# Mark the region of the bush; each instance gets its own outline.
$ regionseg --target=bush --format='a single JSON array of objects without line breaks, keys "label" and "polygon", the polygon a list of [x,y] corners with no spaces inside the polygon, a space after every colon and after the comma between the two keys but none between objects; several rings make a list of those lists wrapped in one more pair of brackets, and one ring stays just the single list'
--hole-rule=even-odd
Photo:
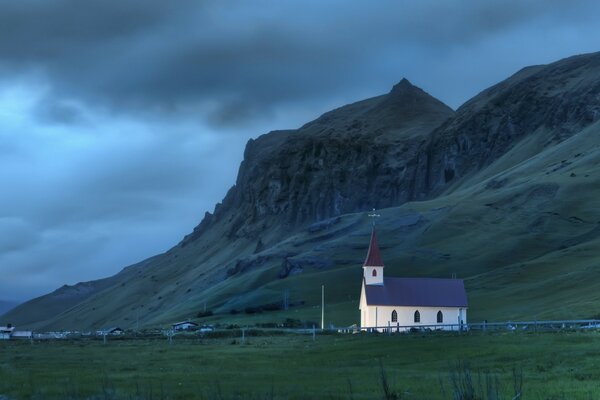
[{"label": "bush", "polygon": [[266,322],[264,323],[257,323],[256,326],[262,328],[276,328],[280,325],[274,322]]},{"label": "bush", "polygon": [[319,323],[312,321],[305,321],[302,326],[306,328],[312,328],[313,326],[318,329],[320,328],[320,323]]},{"label": "bush", "polygon": [[213,315],[213,312],[211,311],[200,311],[202,312],[198,312],[196,316],[198,318],[209,317]]},{"label": "bush", "polygon": [[[451,372],[450,379],[452,398],[458,400],[497,400],[502,398],[500,391],[501,386],[497,375],[493,374],[488,371],[483,374],[483,380],[481,373],[477,373],[475,378],[468,363],[466,362],[459,362]],[[513,378],[512,393],[509,398],[521,400],[522,396],[523,374],[521,369],[513,368],[512,372]]]},{"label": "bush", "polygon": [[282,309],[283,308],[281,304],[279,303],[270,303],[262,306],[262,309],[265,311],[277,311]]}]

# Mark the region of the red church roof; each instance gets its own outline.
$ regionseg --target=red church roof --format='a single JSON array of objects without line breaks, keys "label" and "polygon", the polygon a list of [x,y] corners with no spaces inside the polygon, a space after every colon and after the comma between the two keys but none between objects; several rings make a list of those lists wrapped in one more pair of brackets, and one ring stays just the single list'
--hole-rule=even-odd
[{"label": "red church roof", "polygon": [[384,266],[377,243],[376,235],[374,229],[373,229],[370,241],[368,252],[363,266],[380,267]]}]

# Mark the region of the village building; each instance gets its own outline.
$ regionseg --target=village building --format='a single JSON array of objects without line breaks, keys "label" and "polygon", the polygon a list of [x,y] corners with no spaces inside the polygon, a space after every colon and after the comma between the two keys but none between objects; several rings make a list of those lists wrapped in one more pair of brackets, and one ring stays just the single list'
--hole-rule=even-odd
[{"label": "village building", "polygon": [[122,335],[124,333],[123,329],[122,329],[118,327],[110,327],[108,328],[103,328],[99,330],[96,332],[97,336],[105,336],[109,335],[114,336]]},{"label": "village building", "polygon": [[361,329],[383,331],[389,330],[396,331],[404,331],[412,329],[455,330],[465,328],[467,321],[467,311],[468,305],[463,280],[459,279],[417,278],[384,277],[384,264],[381,257],[374,227],[373,229],[366,258],[363,267],[363,275],[359,307],[361,316]]},{"label": "village building", "polygon": [[183,322],[179,322],[172,324],[172,329],[176,331],[190,330],[194,329],[198,327],[198,324],[194,322],[188,321],[181,321]]},{"label": "village building", "polygon": [[33,338],[33,334],[32,331],[17,331],[15,330],[12,335],[12,338],[19,339],[31,339]]},{"label": "village building", "polygon": [[0,340],[6,340],[10,339],[13,333],[15,328],[10,324],[6,325],[8,326],[0,326]]}]

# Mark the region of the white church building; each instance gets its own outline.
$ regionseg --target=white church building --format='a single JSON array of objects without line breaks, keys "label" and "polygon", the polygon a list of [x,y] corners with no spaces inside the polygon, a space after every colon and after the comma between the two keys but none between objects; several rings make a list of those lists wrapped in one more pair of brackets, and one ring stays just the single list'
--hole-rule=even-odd
[{"label": "white church building", "polygon": [[383,331],[390,329],[394,331],[404,331],[413,328],[431,329],[456,330],[464,328],[467,322],[467,313],[468,303],[462,279],[410,278],[396,278],[384,276],[384,266],[377,243],[376,234],[373,228],[368,251],[363,267],[363,279],[359,307],[361,315],[361,329]]}]

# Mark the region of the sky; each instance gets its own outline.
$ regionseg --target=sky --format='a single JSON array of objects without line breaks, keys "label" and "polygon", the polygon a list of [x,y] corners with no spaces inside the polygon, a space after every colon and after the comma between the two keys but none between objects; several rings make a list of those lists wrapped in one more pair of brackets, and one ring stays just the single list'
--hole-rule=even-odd
[{"label": "sky", "polygon": [[271,130],[296,128],[335,107],[384,93],[404,77],[455,109],[475,94],[528,65],[548,63],[571,55],[600,51],[600,3],[593,0],[499,0],[495,1],[385,0],[374,2],[339,0],[266,1],[192,0],[86,0],[36,0],[0,1],[0,300],[24,301],[64,285],[110,276],[128,265],[165,251],[178,243],[225,194],[234,183],[246,141]]}]

